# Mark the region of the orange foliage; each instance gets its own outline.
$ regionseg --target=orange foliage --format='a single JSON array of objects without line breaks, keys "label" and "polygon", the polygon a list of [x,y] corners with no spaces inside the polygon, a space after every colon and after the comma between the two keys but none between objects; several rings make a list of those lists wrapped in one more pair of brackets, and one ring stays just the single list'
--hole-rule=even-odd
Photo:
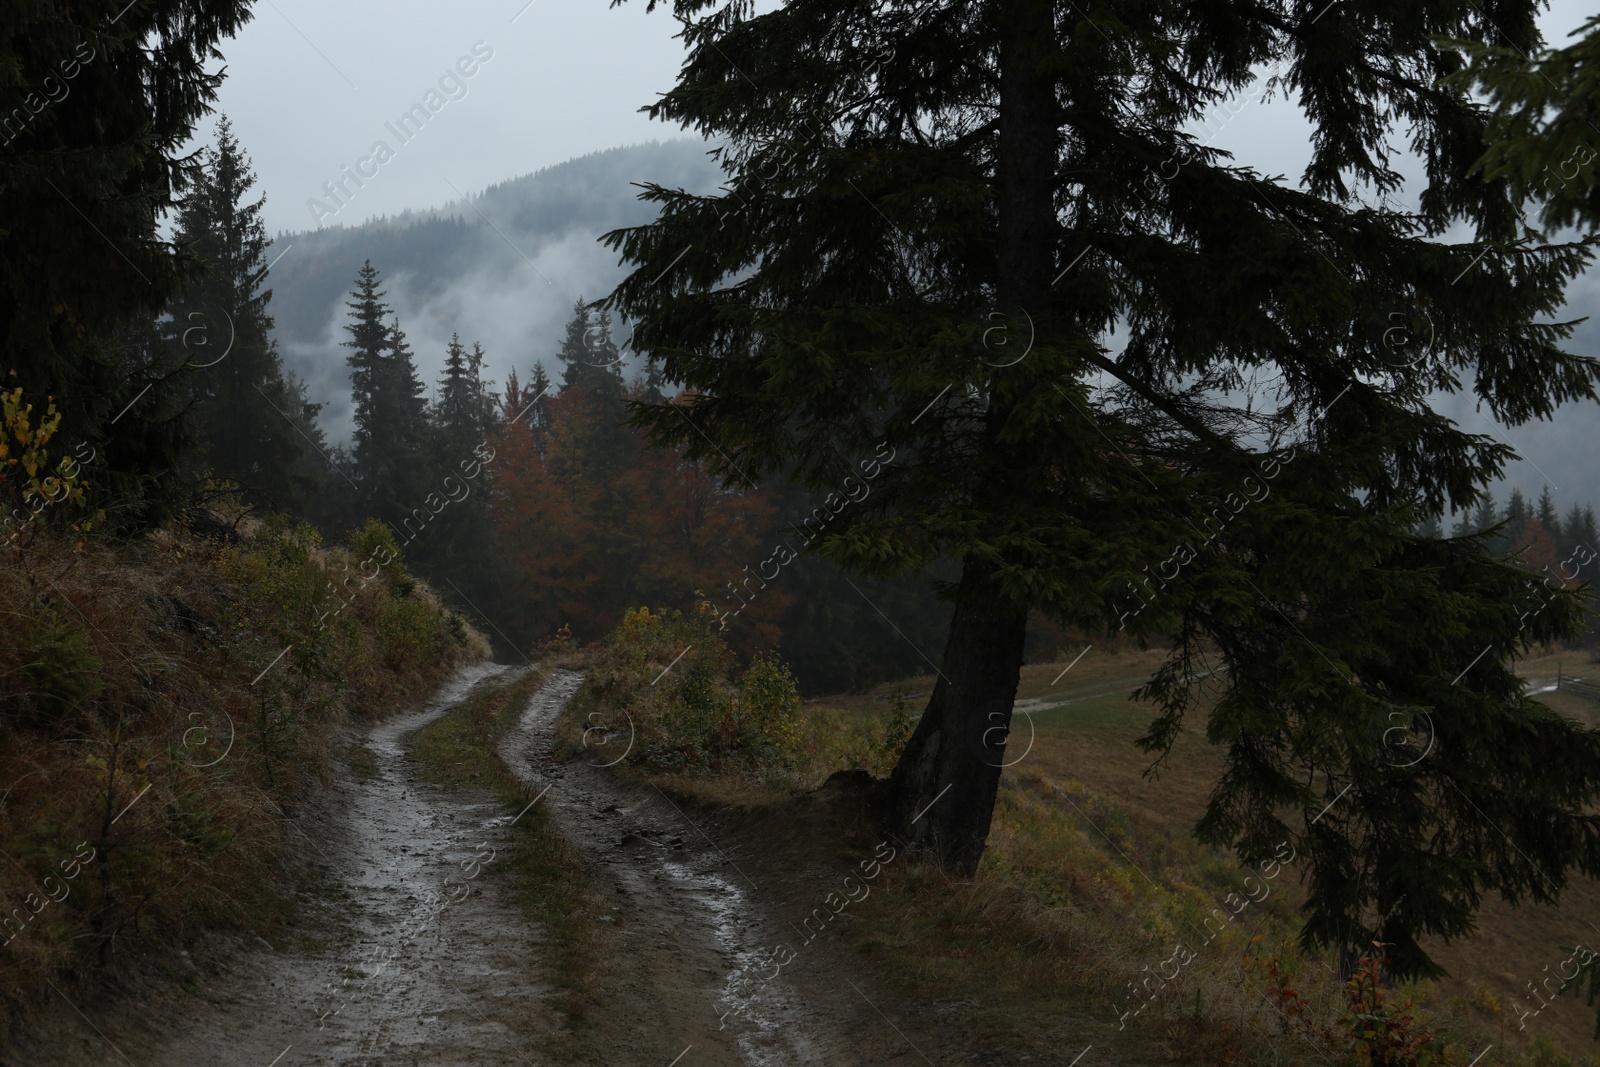
[{"label": "orange foliage", "polygon": [[[649,448],[638,433],[619,423],[626,413],[617,404],[573,386],[545,401],[549,428],[537,431],[526,419],[507,428],[497,440],[492,515],[512,572],[506,577],[531,629],[548,632],[568,623],[579,637],[592,640],[616,627],[625,609],[642,604],[689,608],[699,592],[742,575],[742,568],[762,558],[757,537],[770,525],[775,506],[767,493],[725,490],[676,450]],[[789,597],[770,589],[751,608],[740,636],[771,647]],[[507,422],[526,401],[516,396],[503,404]],[[639,396],[635,387],[624,398]]]},{"label": "orange foliage", "polygon": [[1560,554],[1553,535],[1535,515],[1528,520],[1518,535],[1513,553],[1521,557],[1528,569],[1548,575],[1550,581],[1576,587],[1577,581],[1565,582],[1560,564]]}]

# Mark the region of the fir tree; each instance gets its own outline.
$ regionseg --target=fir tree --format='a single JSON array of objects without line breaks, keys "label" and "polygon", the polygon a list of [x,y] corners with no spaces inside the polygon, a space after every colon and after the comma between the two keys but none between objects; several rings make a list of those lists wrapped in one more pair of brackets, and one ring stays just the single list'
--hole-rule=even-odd
[{"label": "fir tree", "polygon": [[546,433],[550,426],[549,394],[551,389],[551,382],[542,364],[535,362],[533,375],[526,392],[515,412],[526,411],[525,418],[531,432],[537,436]]},{"label": "fir tree", "polygon": [[378,289],[379,274],[368,259],[358,273],[356,287],[346,305],[351,311],[345,328],[351,338],[342,344],[351,350],[347,358],[351,381],[354,429],[352,437],[353,465],[364,496],[370,497],[379,479],[382,460],[380,398],[383,375],[382,364],[389,340],[386,319],[390,309],[381,299],[387,294]]},{"label": "fir tree", "polygon": [[1559,531],[1559,525],[1558,512],[1548,485],[1542,489],[1537,505],[1536,516],[1545,530],[1554,535]]},{"label": "fir tree", "polygon": [[527,386],[523,386],[514,368],[509,371],[506,383],[495,407],[495,420],[504,429],[518,428],[530,434],[537,440],[546,434],[550,426],[550,397],[551,383],[541,364],[536,361],[532,379]]},{"label": "fir tree", "polygon": [[492,590],[496,567],[490,556],[491,533],[487,507],[493,480],[478,451],[498,429],[481,377],[485,352],[476,342],[469,351],[454,334],[447,346],[445,363],[432,413],[433,446],[428,465],[432,481],[416,489],[416,500],[428,506],[409,515],[413,533],[420,535],[412,555],[425,572],[442,575],[468,591],[468,597],[475,602]]},{"label": "fir tree", "polygon": [[1508,500],[1506,519],[1505,537],[1509,543],[1514,542],[1519,538],[1531,514],[1525,497],[1520,490],[1513,489]]},{"label": "fir tree", "polygon": [[408,539],[416,537],[425,528],[431,510],[427,496],[438,487],[439,477],[432,453],[433,428],[428,417],[427,390],[419,375],[405,334],[397,319],[390,323],[386,356],[379,364],[383,371],[378,392],[379,431],[377,439],[383,451],[375,512],[376,516],[405,530]]},{"label": "fir tree", "polygon": [[620,367],[620,351],[611,336],[609,313],[596,314],[593,307],[580,299],[575,303],[573,317],[569,320],[557,356],[563,367],[562,390],[577,387],[620,408],[620,400],[624,383]]},{"label": "fir tree", "polygon": [[447,347],[443,377],[439,381],[439,397],[434,417],[441,445],[440,463],[447,469],[454,461],[468,457],[473,447],[483,441],[486,435],[488,410],[481,374],[483,351],[475,342],[470,353],[461,343],[458,335],[453,335]]},{"label": "fir tree", "polygon": [[483,370],[486,354],[479,342],[474,341],[468,362],[469,379],[471,383],[471,392],[470,401],[475,409],[478,426],[486,432],[494,428],[496,406],[488,391],[483,376]]},{"label": "fir tree", "polygon": [[666,401],[665,389],[667,381],[658,361],[651,359],[647,359],[642,377],[640,398],[645,404],[658,405]]},{"label": "fir tree", "polygon": [[1571,555],[1576,547],[1582,540],[1583,510],[1579,505],[1573,504],[1555,532],[1559,551],[1563,559]]},{"label": "fir tree", "polygon": [[[7,5],[0,41],[0,68],[6,72],[0,131],[0,371],[39,410],[54,396],[61,416],[58,441],[93,443],[98,458],[90,473],[115,493],[161,496],[152,508],[119,508],[114,514],[156,520],[170,499],[171,472],[182,466],[184,356],[168,361],[147,343],[150,327],[196,268],[161,234],[161,223],[197,172],[188,147],[198,122],[211,110],[223,74],[214,62],[219,44],[250,19],[249,4],[239,0],[184,0],[131,6],[124,0],[84,0],[72,3]],[[50,86],[65,87],[60,98],[45,99]]]},{"label": "fir tree", "polygon": [[264,287],[268,241],[261,215],[265,197],[246,202],[256,179],[226,117],[219,121],[215,148],[207,151],[195,185],[178,213],[176,239],[205,264],[205,273],[188,285],[172,307],[172,316],[192,366],[193,417],[198,446],[192,464],[241,486],[251,496],[296,512],[302,508],[311,485],[298,470],[305,444],[296,424],[298,397],[291,395],[271,333],[273,321],[267,309],[272,293]]},{"label": "fir tree", "polygon": [[350,368],[355,427],[352,442],[353,462],[362,497],[360,502],[370,515],[394,526],[404,542],[418,535],[426,525],[425,499],[434,475],[429,446],[426,391],[416,371],[411,350],[397,320],[386,322],[389,310],[378,287],[379,274],[368,260],[359,272],[346,327],[351,339],[343,344],[351,350],[346,362]]},{"label": "fir tree", "polygon": [[348,473],[351,467],[349,457],[330,445],[319,419],[324,404],[311,401],[307,383],[292,372],[285,372],[285,381],[289,402],[286,410],[291,416],[291,421],[304,445],[297,460],[293,473],[298,480],[309,487],[305,508],[306,517],[321,530],[342,530],[353,526],[363,517],[355,513]]},{"label": "fir tree", "polygon": [[[935,689],[876,809],[882,830],[965,875],[976,870],[990,825],[1031,609],[1061,624],[1175,641],[1176,652],[1141,694],[1160,711],[1141,745],[1165,759],[1189,712],[1202,702],[1228,763],[1197,832],[1255,859],[1287,840],[1306,858],[1305,945],[1385,943],[1398,973],[1438,973],[1417,939],[1465,933],[1482,893],[1553,900],[1569,868],[1600,873],[1600,823],[1584,809],[1600,794],[1600,735],[1529,705],[1508,661],[1526,645],[1576,632],[1580,603],[1488,553],[1485,539],[1419,540],[1418,514],[1471,507],[1512,454],[1506,445],[1461,431],[1429,406],[1434,390],[1470,387],[1502,422],[1519,423],[1594,394],[1599,368],[1559,347],[1572,328],[1544,321],[1589,259],[1584,247],[1510,244],[1517,210],[1504,189],[1465,178],[1482,142],[1483,116],[1463,91],[1441,91],[1437,78],[1460,64],[1434,41],[1490,33],[1469,8],[1404,0],[1378,8],[1161,4],[1119,8],[1116,30],[1040,0],[851,4],[799,0],[767,14],[732,1],[675,5],[690,53],[677,85],[649,110],[718,140],[728,188],[713,197],[649,185],[656,221],[606,236],[635,268],[604,304],[636,325],[637,348],[689,394],[670,404],[635,407],[635,422],[737,485],[783,469],[838,502],[816,548],[860,574],[918,573],[942,558],[962,565]],[[1243,168],[1189,131],[1265,68],[1282,70],[1313,125],[1312,157],[1299,186]],[[1361,203],[1400,186],[1386,145],[1407,132],[1427,152],[1420,213]],[[1363,309],[1398,305],[1406,326],[1429,323],[1427,348],[1377,339]],[[1533,2],[1497,7],[1496,28],[1522,47],[1535,43]],[[1236,382],[1256,372],[1278,376],[1279,392],[1234,401]],[[1523,623],[1507,597],[1549,605]],[[870,473],[870,497],[841,505]]]},{"label": "fir tree", "polygon": [[[1591,505],[1583,509],[1581,520],[1568,556],[1572,558],[1580,579],[1593,583],[1600,579],[1600,530],[1597,530],[1595,514]],[[1591,606],[1588,639],[1592,643],[1596,635],[1594,623],[1597,615],[1600,615],[1600,606]]]},{"label": "fir tree", "polygon": [[1470,526],[1473,533],[1483,533],[1494,527],[1499,520],[1495,503],[1492,495],[1485,494],[1473,513]]}]

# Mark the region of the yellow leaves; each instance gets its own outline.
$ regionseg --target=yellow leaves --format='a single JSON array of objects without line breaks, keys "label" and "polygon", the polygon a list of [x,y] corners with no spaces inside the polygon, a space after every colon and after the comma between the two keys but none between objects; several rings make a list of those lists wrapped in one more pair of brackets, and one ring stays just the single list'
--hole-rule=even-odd
[{"label": "yellow leaves", "polygon": [[[52,464],[47,447],[58,431],[61,417],[52,398],[48,398],[43,415],[35,422],[33,404],[25,402],[21,386],[0,392],[0,483],[19,466],[24,475],[13,488],[15,495],[30,506],[31,513],[25,521],[36,521],[46,506],[63,502],[82,503],[85,495],[85,485],[77,460],[70,456],[62,456]],[[81,527],[86,530],[93,524],[92,520]],[[41,472],[55,471],[41,479]]]},{"label": "yellow leaves", "polygon": [[621,640],[635,639],[647,632],[658,628],[665,615],[661,613],[652,614],[649,608],[647,606],[626,611],[619,632]]}]

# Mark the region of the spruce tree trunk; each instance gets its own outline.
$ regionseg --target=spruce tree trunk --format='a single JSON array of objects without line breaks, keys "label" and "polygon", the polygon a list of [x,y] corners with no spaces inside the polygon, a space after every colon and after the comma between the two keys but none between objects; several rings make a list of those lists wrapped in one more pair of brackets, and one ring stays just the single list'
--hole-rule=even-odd
[{"label": "spruce tree trunk", "polygon": [[[1023,659],[1027,605],[1001,598],[994,587],[992,565],[966,557],[940,673],[930,701],[894,772],[878,812],[882,828],[914,851],[929,853],[954,874],[971,876],[983,853],[1005,757],[1005,743]],[[1001,312],[1014,330],[1026,319],[1037,328],[1047,322],[1047,297],[1058,231],[1053,195],[1057,150],[1055,79],[1044,62],[1056,39],[1050,0],[1001,0],[999,152],[996,179],[997,229],[996,288]],[[1030,458],[1000,443],[1000,432],[1011,410],[1008,398],[1025,389],[1033,368],[1024,362],[998,371],[990,386],[985,447],[997,475],[984,485],[981,503],[998,512],[1027,487],[1005,477],[1030,468]]]},{"label": "spruce tree trunk", "polygon": [[927,855],[958,875],[971,876],[981,859],[994,807],[1023,654],[1027,608],[1001,603],[988,596],[989,568],[970,559],[965,564],[938,680],[922,717],[893,772],[878,815],[881,828],[913,852]]}]

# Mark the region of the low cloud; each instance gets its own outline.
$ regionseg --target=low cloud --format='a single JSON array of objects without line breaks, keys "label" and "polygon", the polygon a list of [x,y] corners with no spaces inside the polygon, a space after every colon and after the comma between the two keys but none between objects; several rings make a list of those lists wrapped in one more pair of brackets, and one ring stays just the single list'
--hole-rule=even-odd
[{"label": "low cloud", "polygon": [[333,226],[310,232],[279,235],[269,256],[283,255],[270,276],[277,337],[286,367],[306,381],[312,400],[324,403],[322,422],[331,442],[348,441],[353,425],[344,347],[347,296],[361,263],[369,257],[381,273],[385,297],[405,332],[423,381],[432,389],[442,372],[445,348],[453,332],[485,347],[485,376],[498,387],[514,366],[524,382],[538,361],[555,377],[555,355],[575,300],[604,297],[625,274],[616,254],[598,242],[603,232],[653,219],[655,207],[638,201],[636,183],[648,181],[709,193],[722,178],[702,142],[688,140],[636,146],[598,153],[493,187],[463,202],[352,227]]}]

